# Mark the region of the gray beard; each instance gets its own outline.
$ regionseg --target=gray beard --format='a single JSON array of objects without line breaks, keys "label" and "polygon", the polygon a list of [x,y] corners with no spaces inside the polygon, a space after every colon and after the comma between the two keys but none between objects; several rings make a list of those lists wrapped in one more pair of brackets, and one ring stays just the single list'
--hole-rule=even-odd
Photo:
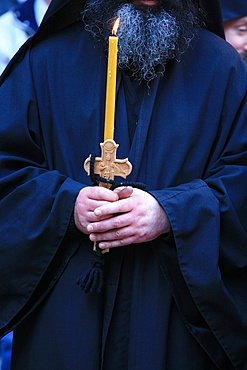
[{"label": "gray beard", "polygon": [[[120,16],[120,25],[117,34],[119,38],[118,55],[118,65],[121,69],[126,70],[135,78],[140,81],[144,80],[148,82],[157,77],[158,73],[164,74],[166,63],[172,59],[179,60],[180,55],[185,52],[194,36],[194,27],[186,31],[186,38],[182,33],[183,28],[177,20],[176,16],[167,11],[162,8],[154,10],[146,7],[138,10],[132,3],[127,3],[119,6],[113,17]],[[94,34],[96,37],[104,40],[105,50],[108,46],[109,28],[109,23],[113,24],[113,19],[109,19],[106,28],[101,24],[93,20],[88,21],[84,17],[85,29]]]},{"label": "gray beard", "polygon": [[133,76],[140,80],[150,81],[157,76],[157,67],[159,66],[159,72],[163,73],[168,60],[176,58],[177,54],[177,47],[179,36],[179,29],[175,17],[162,9],[156,12],[139,10],[132,4],[123,4],[116,14],[120,17],[121,24],[118,31],[119,41],[118,66],[123,69],[129,70]]}]

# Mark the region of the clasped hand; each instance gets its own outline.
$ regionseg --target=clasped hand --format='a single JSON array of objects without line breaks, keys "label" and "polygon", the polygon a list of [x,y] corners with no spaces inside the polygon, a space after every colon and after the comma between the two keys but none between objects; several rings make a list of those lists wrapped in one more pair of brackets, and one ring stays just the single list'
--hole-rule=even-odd
[{"label": "clasped hand", "polygon": [[113,191],[102,187],[85,187],[80,192],[77,197],[74,210],[74,217],[77,228],[82,232],[89,235],[91,242],[98,242],[99,247],[103,249],[128,245],[136,243],[146,242],[154,239],[164,233],[168,233],[170,229],[169,221],[165,212],[154,197],[148,193],[142,190],[130,187],[124,187],[118,188]]}]

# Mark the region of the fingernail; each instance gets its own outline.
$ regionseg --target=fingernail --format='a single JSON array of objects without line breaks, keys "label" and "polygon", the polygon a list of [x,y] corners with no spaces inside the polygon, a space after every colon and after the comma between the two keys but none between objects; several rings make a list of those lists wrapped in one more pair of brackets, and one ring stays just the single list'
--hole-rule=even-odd
[{"label": "fingernail", "polygon": [[90,223],[87,227],[87,231],[90,232],[94,231],[93,230],[92,224],[91,226]]}]

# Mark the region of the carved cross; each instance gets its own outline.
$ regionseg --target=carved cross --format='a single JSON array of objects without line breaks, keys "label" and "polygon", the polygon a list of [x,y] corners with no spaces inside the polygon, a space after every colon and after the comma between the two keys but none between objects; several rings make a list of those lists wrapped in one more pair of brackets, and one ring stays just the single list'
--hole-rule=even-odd
[{"label": "carved cross", "polygon": [[[115,141],[111,139],[107,139],[102,143],[100,143],[101,149],[101,157],[96,157],[94,164],[94,173],[100,175],[100,177],[104,178],[108,180],[114,180],[114,176],[119,176],[125,178],[130,174],[132,170],[132,166],[130,162],[129,162],[127,158],[123,159],[116,159],[116,152],[119,145],[115,143]],[[91,155],[84,161],[84,168],[88,175],[90,174],[90,165]],[[112,184],[100,182],[99,186],[110,188]],[[109,252],[109,249],[105,249],[105,250],[101,252],[103,254]],[[93,250],[96,251],[97,247],[96,248],[96,241],[94,244]]]},{"label": "carved cross", "polygon": [[[132,166],[130,162],[129,162],[127,158],[123,159],[116,159],[116,152],[119,145],[115,143],[115,141],[111,139],[107,139],[102,143],[100,143],[101,149],[101,157],[96,157],[94,165],[94,173],[99,175],[104,178],[108,180],[114,180],[114,176],[119,176],[125,178],[130,174],[132,170]],[[90,174],[90,156],[84,161],[84,168],[87,173]],[[111,184],[101,182],[99,186],[107,187],[107,188],[111,187]]]}]

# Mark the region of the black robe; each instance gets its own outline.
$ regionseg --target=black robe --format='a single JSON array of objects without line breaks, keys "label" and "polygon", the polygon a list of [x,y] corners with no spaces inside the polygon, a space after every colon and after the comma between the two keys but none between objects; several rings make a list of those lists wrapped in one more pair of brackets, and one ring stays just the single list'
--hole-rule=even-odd
[{"label": "black robe", "polygon": [[234,50],[220,38],[205,30],[200,31],[179,63],[175,61],[168,64],[164,76],[159,75],[144,91],[138,114],[138,119],[132,144],[130,140],[128,120],[130,107],[126,107],[127,89],[135,91],[128,77],[118,69],[115,139],[119,144],[118,158],[128,157],[134,168],[128,180],[144,182],[168,214],[174,237],[161,236],[150,243],[112,250],[106,257],[106,284],[102,294],[84,294],[74,282],[90,263],[92,245],[87,236],[80,233],[73,224],[72,218],[75,199],[81,188],[90,184],[90,180],[82,167],[84,160],[93,150],[100,154],[99,144],[103,136],[106,71],[107,61],[99,46],[83,28],[82,22],[78,21],[37,43],[4,81],[0,89],[0,195],[0,294],[1,310],[0,319],[1,335],[15,327],[14,369],[86,369],[95,370],[138,369],[142,370],[213,369],[242,369],[246,366],[247,334],[247,253],[246,218],[247,172],[247,114],[246,93],[247,79],[246,66]]}]

